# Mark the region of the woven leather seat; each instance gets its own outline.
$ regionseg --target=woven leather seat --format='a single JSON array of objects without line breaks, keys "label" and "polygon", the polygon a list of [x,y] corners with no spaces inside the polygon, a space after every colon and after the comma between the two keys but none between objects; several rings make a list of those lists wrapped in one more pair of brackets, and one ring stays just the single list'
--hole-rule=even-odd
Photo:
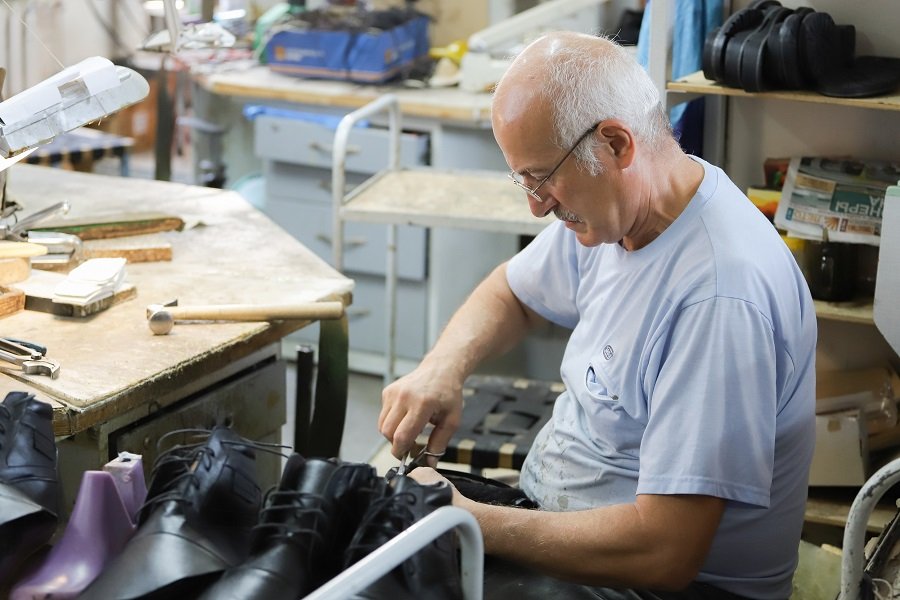
[{"label": "woven leather seat", "polygon": [[[472,469],[499,468],[520,469],[537,433],[550,418],[555,400],[564,389],[563,383],[496,376],[484,376],[476,375],[467,380],[463,391],[464,407],[460,426],[453,437],[442,460],[447,462],[471,465]],[[427,441],[427,436],[421,436],[417,441],[420,447]]]}]

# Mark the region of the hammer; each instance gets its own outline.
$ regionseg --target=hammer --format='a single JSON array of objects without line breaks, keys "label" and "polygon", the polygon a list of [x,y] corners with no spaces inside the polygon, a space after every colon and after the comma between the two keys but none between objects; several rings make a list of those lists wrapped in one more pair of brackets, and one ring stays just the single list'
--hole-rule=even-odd
[{"label": "hammer", "polygon": [[301,303],[257,305],[239,304],[180,306],[154,304],[148,305],[146,312],[149,326],[154,335],[164,335],[170,332],[176,320],[210,320],[255,321],[306,319],[324,320],[341,318],[344,313],[344,304],[338,301],[325,301]]}]

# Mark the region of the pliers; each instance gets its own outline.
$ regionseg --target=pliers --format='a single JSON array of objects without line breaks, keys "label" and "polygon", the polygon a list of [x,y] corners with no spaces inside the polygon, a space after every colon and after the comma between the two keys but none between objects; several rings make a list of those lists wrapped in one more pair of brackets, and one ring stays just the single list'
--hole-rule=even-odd
[{"label": "pliers", "polygon": [[45,375],[55,380],[59,376],[60,364],[56,361],[46,358],[46,348],[38,344],[10,338],[0,338],[0,359],[18,366],[24,374]]}]

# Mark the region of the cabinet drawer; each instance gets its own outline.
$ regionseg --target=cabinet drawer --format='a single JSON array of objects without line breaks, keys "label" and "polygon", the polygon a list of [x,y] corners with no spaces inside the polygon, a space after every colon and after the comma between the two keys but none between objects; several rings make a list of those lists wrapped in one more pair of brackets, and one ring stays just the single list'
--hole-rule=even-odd
[{"label": "cabinet drawer", "polygon": [[[111,456],[120,451],[126,451],[142,455],[145,472],[148,477],[157,455],[157,440],[166,433],[180,429],[210,429],[216,425],[228,425],[246,439],[279,443],[281,427],[286,421],[286,369],[284,360],[274,360],[249,369],[240,376],[209,392],[162,410],[135,424],[110,435],[110,448]],[[257,455],[257,465],[262,489],[277,482],[280,471],[279,457],[260,451]],[[176,435],[174,441],[180,441]]]},{"label": "cabinet drawer", "polygon": [[[332,260],[332,215],[331,206],[308,202],[267,193],[263,212],[307,247],[328,262]],[[367,274],[385,276],[387,225],[355,222],[344,222],[344,270]],[[426,246],[427,234],[424,228],[409,226],[399,226],[397,232],[397,269],[398,277],[409,280],[422,281],[426,276]]]},{"label": "cabinet drawer", "polygon": [[[333,202],[331,191],[332,187],[331,171],[317,167],[308,167],[280,161],[265,161],[263,169],[267,193],[278,196],[301,199],[305,201],[315,202],[331,206]],[[366,174],[347,173],[345,177],[345,194],[372,176]]]},{"label": "cabinet drawer", "polygon": [[[385,288],[383,278],[349,272],[348,276],[354,279],[353,303],[347,308],[349,344],[350,350],[384,355],[386,345],[386,329]],[[395,353],[397,357],[416,361],[420,360],[426,351],[426,282],[397,281],[397,316],[395,346]],[[317,344],[319,340],[319,323],[315,323],[291,334],[289,340],[299,344]]]},{"label": "cabinet drawer", "polygon": [[[317,123],[271,116],[260,116],[255,120],[254,133],[255,152],[259,157],[297,164],[331,168],[335,130]],[[388,168],[388,158],[390,134],[387,129],[365,128],[356,128],[349,134],[345,171],[372,174]],[[427,151],[427,135],[403,133],[400,141],[402,166],[424,165]]]},{"label": "cabinet drawer", "polygon": [[[386,345],[386,310],[385,287],[383,278],[352,274],[348,275],[354,279],[353,304],[347,308],[350,347],[355,349],[380,353],[384,352]],[[396,356],[417,359],[424,355],[426,342],[425,328],[426,320],[426,282],[412,282],[398,281],[397,287],[396,336]]]}]

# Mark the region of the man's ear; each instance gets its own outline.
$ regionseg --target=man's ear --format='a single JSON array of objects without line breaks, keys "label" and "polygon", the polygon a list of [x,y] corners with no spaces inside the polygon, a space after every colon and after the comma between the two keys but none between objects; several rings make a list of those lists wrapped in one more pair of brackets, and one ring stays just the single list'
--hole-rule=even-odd
[{"label": "man's ear", "polygon": [[598,128],[598,132],[601,137],[602,143],[605,143],[609,148],[613,158],[621,169],[629,167],[634,160],[635,152],[635,142],[633,134],[629,127],[619,120],[614,119],[610,119],[603,122]]}]

